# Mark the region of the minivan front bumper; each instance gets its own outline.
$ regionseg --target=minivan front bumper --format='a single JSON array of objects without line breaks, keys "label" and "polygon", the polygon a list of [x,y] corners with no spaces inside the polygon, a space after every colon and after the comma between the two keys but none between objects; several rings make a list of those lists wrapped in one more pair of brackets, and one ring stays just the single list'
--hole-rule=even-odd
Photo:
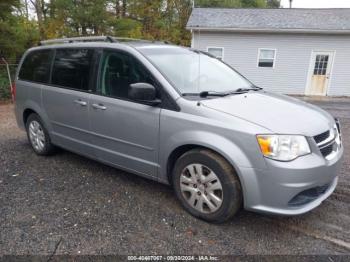
[{"label": "minivan front bumper", "polygon": [[297,215],[305,213],[319,206],[324,200],[330,196],[335,189],[338,181],[337,173],[339,170],[340,163],[343,153],[343,147],[341,147],[336,156],[331,160],[326,160],[323,156],[316,153],[301,157],[291,162],[282,162],[266,159],[267,169],[240,168],[241,181],[244,194],[244,203],[245,209],[253,211],[282,215]]}]

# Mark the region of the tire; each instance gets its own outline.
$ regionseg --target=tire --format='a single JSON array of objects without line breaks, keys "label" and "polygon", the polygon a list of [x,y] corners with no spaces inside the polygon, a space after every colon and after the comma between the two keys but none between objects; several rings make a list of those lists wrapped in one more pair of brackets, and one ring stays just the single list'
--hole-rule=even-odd
[{"label": "tire", "polygon": [[33,113],[32,113],[28,118],[26,122],[26,127],[27,137],[30,144],[32,148],[37,155],[40,155],[45,156],[53,154],[55,151],[55,147],[51,142],[50,136],[41,119],[37,114]]},{"label": "tire", "polygon": [[[198,148],[190,151],[181,156],[176,162],[172,174],[173,186],[177,197],[184,208],[192,215],[206,221],[216,223],[222,223],[230,219],[240,210],[243,201],[241,185],[233,167],[221,156],[209,150]],[[192,178],[197,177],[197,182]]]}]

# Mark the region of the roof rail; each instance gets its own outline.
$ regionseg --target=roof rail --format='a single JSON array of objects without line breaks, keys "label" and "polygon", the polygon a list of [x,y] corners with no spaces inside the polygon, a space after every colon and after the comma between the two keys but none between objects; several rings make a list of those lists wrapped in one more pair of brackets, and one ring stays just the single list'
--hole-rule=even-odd
[{"label": "roof rail", "polygon": [[120,37],[110,37],[117,42],[120,41],[135,41],[151,43],[157,43],[172,44],[170,41],[165,40],[165,41],[158,40],[154,40],[140,39],[136,38]]},{"label": "roof rail", "polygon": [[151,42],[150,40],[142,39],[135,38],[121,37],[111,37],[113,40],[118,41],[138,41]]},{"label": "roof rail", "polygon": [[83,42],[94,42],[98,41],[111,42],[117,42],[112,38],[114,37],[106,36],[91,36],[87,37],[76,37],[68,38],[52,39],[48,40],[40,41],[39,45],[46,45],[60,43],[64,43]]},{"label": "roof rail", "polygon": [[[63,43],[84,42],[98,42],[98,41],[114,43],[114,42],[131,41],[150,42],[154,43],[158,41],[153,40],[149,40],[133,38],[123,37],[102,36],[87,36],[85,37],[74,37],[68,38],[52,39],[40,41],[39,43],[40,47],[42,45],[56,44]],[[167,41],[163,41],[163,43],[167,44],[171,43]]]}]

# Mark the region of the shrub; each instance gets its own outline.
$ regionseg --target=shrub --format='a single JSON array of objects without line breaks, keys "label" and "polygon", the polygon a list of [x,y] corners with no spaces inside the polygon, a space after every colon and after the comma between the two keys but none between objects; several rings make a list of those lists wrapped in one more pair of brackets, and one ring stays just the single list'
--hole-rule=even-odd
[{"label": "shrub", "polygon": [[1,70],[0,73],[0,100],[7,100],[11,98],[11,93],[10,86],[7,74],[5,70]]}]

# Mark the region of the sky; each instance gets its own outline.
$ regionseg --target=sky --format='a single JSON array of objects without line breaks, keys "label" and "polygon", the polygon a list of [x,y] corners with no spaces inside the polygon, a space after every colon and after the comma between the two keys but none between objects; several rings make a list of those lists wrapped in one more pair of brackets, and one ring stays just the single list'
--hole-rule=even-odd
[{"label": "sky", "polygon": [[[350,8],[350,0],[293,0],[293,8]],[[281,3],[283,7],[289,7],[289,0],[281,0]]]}]

